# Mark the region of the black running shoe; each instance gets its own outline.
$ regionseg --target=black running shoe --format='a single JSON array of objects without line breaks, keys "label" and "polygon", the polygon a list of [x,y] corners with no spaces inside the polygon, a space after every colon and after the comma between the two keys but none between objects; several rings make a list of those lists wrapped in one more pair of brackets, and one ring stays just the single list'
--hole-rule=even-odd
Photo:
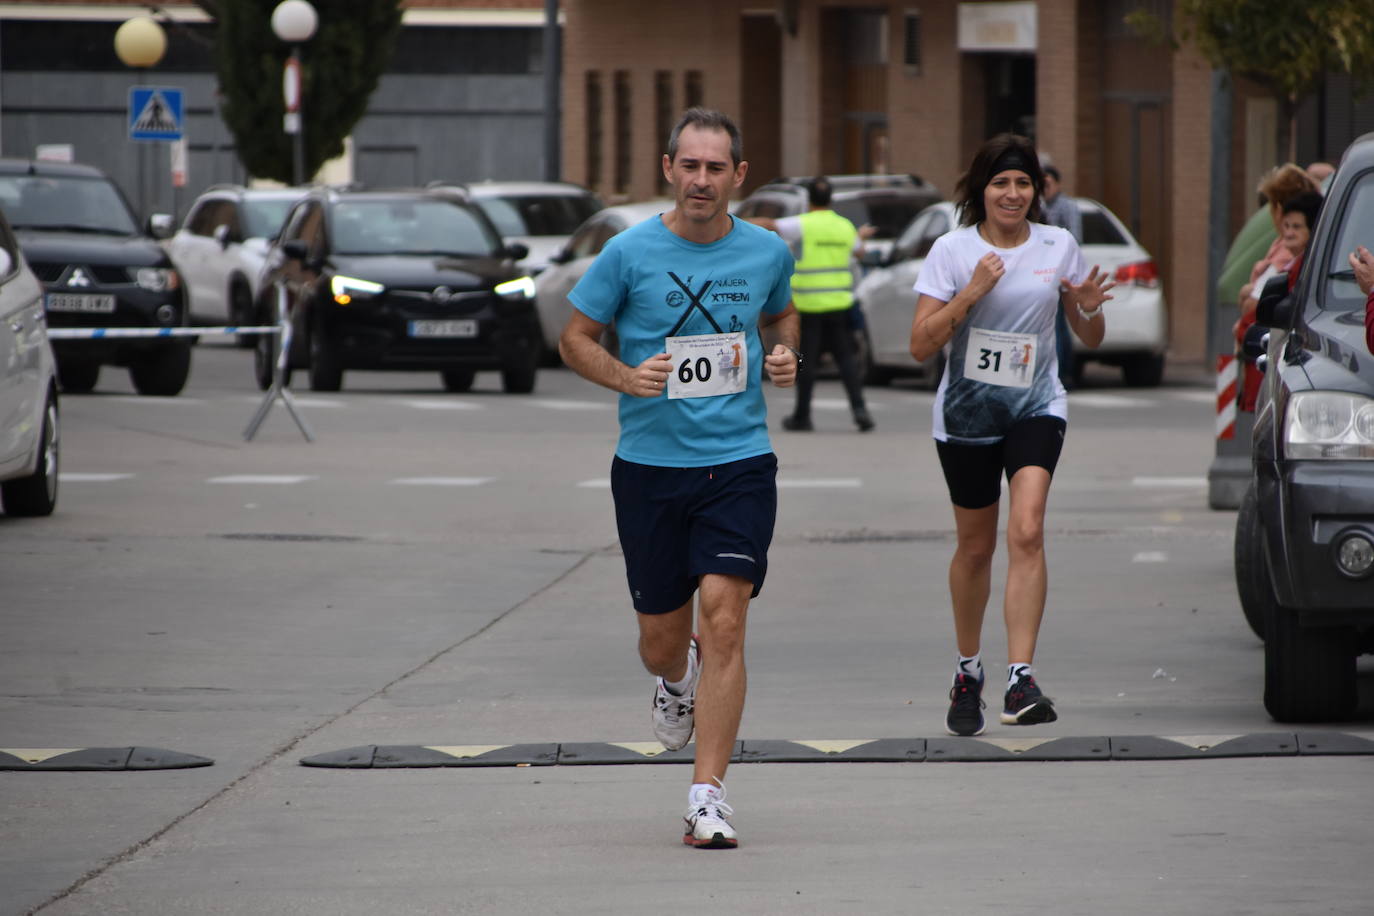
[{"label": "black running shoe", "polygon": [[981,698],[982,680],[966,674],[956,674],[950,693],[951,706],[947,715],[946,724],[948,733],[955,736],[974,736],[982,734],[985,728],[985,722],[982,710],[986,705]]},{"label": "black running shoe", "polygon": [[1031,725],[1048,723],[1058,720],[1052,700],[1043,694],[1031,674],[1022,674],[1013,685],[1009,687],[1005,695],[1004,709],[1001,715],[1001,723],[1009,725]]},{"label": "black running shoe", "polygon": [[814,427],[809,417],[804,418],[800,418],[794,415],[790,415],[782,418],[782,426],[784,430],[791,431],[799,431],[806,432],[813,431]]}]

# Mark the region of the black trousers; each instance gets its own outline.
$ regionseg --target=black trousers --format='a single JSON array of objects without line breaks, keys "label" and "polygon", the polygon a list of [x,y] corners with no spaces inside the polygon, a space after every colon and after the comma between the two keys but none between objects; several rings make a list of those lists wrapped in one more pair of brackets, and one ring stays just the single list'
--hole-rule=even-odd
[{"label": "black trousers", "polygon": [[828,352],[833,356],[848,396],[852,411],[865,410],[861,378],[853,346],[850,309],[819,313],[800,313],[801,339],[800,344],[803,360],[797,383],[797,396],[794,415],[799,420],[809,419],[816,367],[823,354]]}]

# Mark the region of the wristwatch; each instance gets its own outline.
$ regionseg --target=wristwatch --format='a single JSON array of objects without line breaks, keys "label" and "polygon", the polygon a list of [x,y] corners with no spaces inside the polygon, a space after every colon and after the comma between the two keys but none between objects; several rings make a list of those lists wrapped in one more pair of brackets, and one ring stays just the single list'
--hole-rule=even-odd
[{"label": "wristwatch", "polygon": [[803,355],[798,349],[791,347],[786,347],[795,357],[797,370],[800,370],[803,362]]}]

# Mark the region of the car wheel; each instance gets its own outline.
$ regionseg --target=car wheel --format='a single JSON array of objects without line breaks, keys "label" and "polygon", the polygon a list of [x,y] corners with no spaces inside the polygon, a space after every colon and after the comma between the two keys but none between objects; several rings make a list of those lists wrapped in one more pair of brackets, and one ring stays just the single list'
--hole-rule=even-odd
[{"label": "car wheel", "polygon": [[57,498],[59,466],[59,423],[57,398],[55,392],[49,391],[46,402],[41,438],[42,451],[37,468],[33,474],[27,477],[0,483],[0,494],[6,513],[12,516],[38,517],[50,515],[55,509]]},{"label": "car wheel", "polygon": [[341,390],[344,371],[338,353],[320,328],[311,334],[310,349],[309,381],[312,392],[332,392]]},{"label": "car wheel", "polygon": [[[252,302],[251,294],[247,286],[241,282],[236,282],[230,291],[229,304],[229,319],[231,324],[242,326],[247,325],[252,321],[254,312]],[[238,347],[246,349],[254,347],[255,343],[254,335],[248,334],[237,334],[236,343]]]},{"label": "car wheel", "polygon": [[1296,611],[1271,602],[1266,622],[1264,707],[1274,719],[1281,722],[1316,722],[1344,720],[1355,711],[1357,696],[1354,630],[1349,627],[1312,628],[1299,625]]},{"label": "car wheel", "polygon": [[60,386],[63,392],[77,394],[88,393],[94,389],[98,380],[101,369],[101,365],[97,362],[68,360],[57,360],[57,375]]},{"label": "car wheel", "polygon": [[1245,618],[1251,629],[1262,641],[1265,637],[1264,629],[1268,605],[1274,602],[1272,587],[1269,579],[1258,515],[1256,484],[1252,481],[1246,490],[1239,508],[1234,535],[1233,562],[1238,598]]},{"label": "car wheel", "polygon": [[1125,358],[1122,364],[1122,371],[1125,384],[1130,387],[1156,387],[1161,384],[1164,375],[1165,355],[1135,354]]},{"label": "car wheel", "polygon": [[191,366],[191,347],[189,343],[176,342],[155,348],[141,361],[130,366],[129,374],[136,391],[142,396],[175,396],[182,391],[189,377]]},{"label": "car wheel", "polygon": [[511,394],[527,394],[534,391],[536,383],[537,368],[534,364],[528,366],[503,369],[501,373],[503,392]]},{"label": "car wheel", "polygon": [[468,368],[454,368],[441,370],[441,377],[445,391],[453,393],[460,393],[469,391],[474,383],[476,371]]}]

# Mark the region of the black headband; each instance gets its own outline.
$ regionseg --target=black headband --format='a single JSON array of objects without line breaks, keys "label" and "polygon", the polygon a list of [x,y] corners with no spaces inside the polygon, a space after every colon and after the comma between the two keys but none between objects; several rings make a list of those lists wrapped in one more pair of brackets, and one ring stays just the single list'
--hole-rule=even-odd
[{"label": "black headband", "polygon": [[989,174],[994,176],[1004,171],[1011,170],[1021,170],[1029,176],[1034,176],[1035,172],[1033,171],[1029,160],[1017,148],[1009,148],[996,159]]}]

